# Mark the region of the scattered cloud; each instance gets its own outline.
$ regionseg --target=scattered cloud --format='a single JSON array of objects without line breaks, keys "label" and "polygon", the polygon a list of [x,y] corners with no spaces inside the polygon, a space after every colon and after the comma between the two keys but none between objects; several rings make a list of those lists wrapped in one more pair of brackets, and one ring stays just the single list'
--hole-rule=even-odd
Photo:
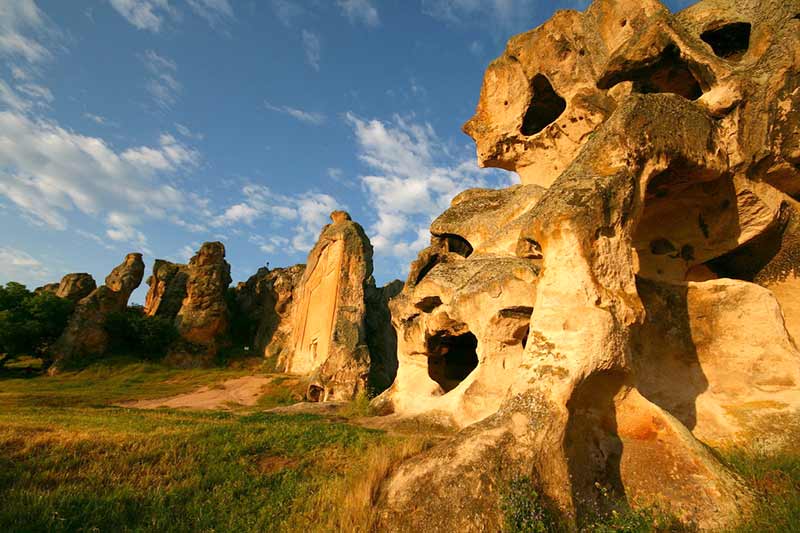
[{"label": "scattered cloud", "polygon": [[288,106],[276,106],[267,101],[264,101],[265,107],[269,110],[287,115],[299,121],[314,125],[320,125],[324,123],[327,117],[322,113],[306,111]]},{"label": "scattered cloud", "polygon": [[40,104],[45,105],[52,103],[54,100],[52,93],[47,87],[33,83],[24,83],[16,86],[17,90]]},{"label": "scattered cloud", "polygon": [[309,65],[317,71],[320,71],[321,51],[321,42],[318,35],[308,30],[302,30],[302,41],[306,57],[306,60]]},{"label": "scattered cloud", "polygon": [[201,133],[193,131],[186,126],[179,123],[175,123],[175,127],[177,132],[184,137],[200,141],[204,140],[205,136]]},{"label": "scattered cloud", "polygon": [[165,20],[168,16],[175,17],[177,13],[176,9],[170,5],[169,0],[109,0],[112,7],[131,24],[138,29],[156,32],[160,31]]},{"label": "scattered cloud", "polygon": [[[286,240],[284,244],[290,244],[293,249],[306,254],[313,246],[322,227],[329,222],[329,215],[333,210],[345,208],[336,199],[329,195],[310,191],[294,195],[277,194],[268,187],[262,185],[248,184],[242,188],[242,200],[230,206],[212,220],[211,225],[215,227],[229,227],[237,225],[253,226],[257,222],[264,222],[276,228],[282,228],[291,232],[292,237]],[[267,242],[262,239],[255,244],[266,246]]]},{"label": "scattered cloud", "polygon": [[469,51],[476,57],[480,59],[484,57],[485,53],[485,49],[483,44],[479,41],[475,40],[470,43],[469,47]]},{"label": "scattered cloud", "polygon": [[272,5],[274,13],[284,26],[288,27],[292,27],[295,20],[306,14],[306,9],[295,2],[290,0],[272,0]]},{"label": "scattered cloud", "polygon": [[203,18],[213,27],[214,27],[225,21],[234,19],[234,12],[228,0],[186,0],[191,9],[197,14]]},{"label": "scattered cloud", "polygon": [[18,94],[15,90],[1,79],[0,80],[0,102],[9,108],[19,112],[27,111],[31,106],[30,102],[29,102]]},{"label": "scattered cloud", "polygon": [[99,125],[106,126],[110,126],[117,127],[118,124],[100,115],[95,114],[87,112],[83,113],[83,117]]},{"label": "scattered cloud", "polygon": [[48,280],[51,276],[49,270],[40,261],[24,251],[11,247],[4,246],[0,248],[0,279],[5,282],[14,281],[25,283],[37,283]]},{"label": "scattered cloud", "polygon": [[[488,26],[493,29],[499,29],[504,35],[510,31],[520,31],[532,27],[537,13],[542,13],[541,0],[422,0],[422,11],[427,15],[450,23]],[[588,3],[583,0],[573,0],[577,7]]]},{"label": "scattered cloud", "polygon": [[160,55],[153,50],[149,50],[140,58],[151,76],[145,86],[147,90],[161,109],[168,109],[172,107],[177,100],[177,96],[182,88],[181,84],[176,80],[177,72],[177,64],[173,61]]},{"label": "scattered cloud", "polygon": [[376,27],[380,25],[380,20],[378,11],[372,4],[370,0],[338,0],[337,4],[344,14],[349,18],[352,23],[361,23],[369,27]]},{"label": "scattered cloud", "polygon": [[46,19],[34,0],[6,0],[0,3],[0,55],[11,57],[21,58],[32,63],[43,61],[51,56],[50,51],[36,38],[30,36],[34,33],[38,38],[53,31],[47,27]]},{"label": "scattered cloud", "polygon": [[378,220],[370,227],[371,239],[376,251],[408,260],[429,242],[428,228],[433,218],[449,206],[452,197],[466,188],[491,186],[508,185],[508,177],[498,179],[499,174],[477,169],[471,151],[465,149],[461,157],[453,156],[449,147],[439,139],[431,125],[416,123],[396,115],[390,122],[362,119],[349,112],[345,118],[352,127],[356,137],[359,158],[373,173],[361,176],[361,180]]},{"label": "scattered cloud", "polygon": [[192,225],[180,218],[201,210],[203,205],[196,195],[183,192],[169,182],[169,178],[195,166],[200,158],[199,153],[166,134],[162,135],[156,147],[134,147],[121,152],[116,151],[102,139],[78,134],[47,120],[31,118],[21,113],[7,111],[0,114],[0,196],[4,196],[32,222],[62,231],[69,227],[68,216],[75,211],[106,222],[110,231],[107,235],[114,240],[126,239],[136,244],[144,242],[133,228],[144,219],[164,220],[180,225]]}]

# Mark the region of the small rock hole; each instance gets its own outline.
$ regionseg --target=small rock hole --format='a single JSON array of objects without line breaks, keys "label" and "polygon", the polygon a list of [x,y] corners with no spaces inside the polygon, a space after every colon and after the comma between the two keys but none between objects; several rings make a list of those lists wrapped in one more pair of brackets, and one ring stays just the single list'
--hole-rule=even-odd
[{"label": "small rock hole", "polygon": [[440,385],[445,392],[449,392],[459,385],[478,365],[477,347],[478,343],[477,339],[472,333],[468,332],[461,335],[453,336],[441,334],[432,340],[436,348],[428,357],[428,375]]},{"label": "small rock hole", "polygon": [[556,121],[566,108],[566,101],[562,97],[558,95],[548,79],[543,74],[538,74],[532,79],[531,86],[533,95],[529,106],[523,118],[521,133],[527,136],[534,135],[540,132],[546,127]]},{"label": "small rock hole", "polygon": [[730,60],[740,60],[749,48],[751,29],[751,23],[738,22],[725,25],[719,28],[705,31],[701,35],[701,39],[710,45],[715,54],[719,57]]}]

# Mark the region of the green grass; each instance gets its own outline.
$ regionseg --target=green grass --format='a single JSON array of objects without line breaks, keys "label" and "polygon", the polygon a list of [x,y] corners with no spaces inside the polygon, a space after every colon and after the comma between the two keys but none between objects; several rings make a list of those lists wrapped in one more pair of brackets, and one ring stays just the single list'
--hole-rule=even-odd
[{"label": "green grass", "polygon": [[754,493],[755,501],[751,516],[734,531],[741,533],[800,531],[800,439],[800,432],[796,432],[787,441],[786,445],[778,451],[765,452],[755,448],[737,448],[726,453],[725,458],[729,464],[745,481]]},{"label": "green grass", "polygon": [[[118,402],[177,394],[246,374],[245,370],[175,370],[147,362],[116,365],[103,364],[60,376],[23,379],[0,379],[0,531],[294,531],[366,530],[371,519],[371,500],[376,487],[391,466],[389,460],[417,452],[422,444],[408,444],[412,440],[310,415],[282,415],[254,412],[135,410],[113,406]],[[288,401],[289,396],[278,387],[267,404]],[[358,497],[347,501],[354,489]]]}]

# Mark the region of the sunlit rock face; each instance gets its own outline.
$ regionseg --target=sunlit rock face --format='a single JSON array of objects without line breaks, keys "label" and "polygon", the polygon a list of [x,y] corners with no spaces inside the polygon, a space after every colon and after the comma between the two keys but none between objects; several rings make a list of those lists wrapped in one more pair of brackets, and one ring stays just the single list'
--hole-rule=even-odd
[{"label": "sunlit rock face", "polygon": [[188,278],[188,269],[187,265],[172,263],[158,258],[154,263],[151,276],[146,280],[149,287],[144,306],[144,313],[149,316],[157,316],[172,319],[176,317],[181,308],[183,301],[186,296],[186,289]]},{"label": "sunlit rock face", "polygon": [[[130,295],[141,283],[145,269],[141,254],[132,253],[105,278],[105,284],[93,290],[78,302],[65,331],[52,349],[54,363],[50,370],[54,372],[67,365],[76,359],[86,357],[97,357],[105,354],[109,344],[109,336],[104,327],[105,320],[110,314],[123,311],[127,306]],[[65,287],[79,285],[66,282]],[[85,279],[83,284],[89,284]]]},{"label": "sunlit rock face", "polygon": [[402,282],[396,281],[379,288],[372,277],[372,247],[362,227],[341,210],[331,213],[331,223],[324,227],[317,242],[309,254],[307,264],[275,269],[263,268],[245,282],[238,285],[235,292],[234,336],[274,363],[277,370],[307,376],[310,382],[306,398],[311,401],[349,400],[361,391],[372,393],[383,391],[391,384],[397,371],[396,336],[391,323],[388,301],[402,290]]},{"label": "sunlit rock face", "polygon": [[[383,365],[378,351],[371,355],[367,335],[367,305],[370,291],[376,290],[372,276],[372,247],[362,227],[351,219],[350,215],[341,211],[331,213],[331,223],[324,228],[317,243],[310,252],[303,276],[295,293],[292,312],[290,346],[282,363],[287,372],[312,376],[307,397],[313,401],[323,401],[352,398],[358,391],[367,391],[371,372],[375,373]],[[383,382],[391,381],[391,377],[382,377]],[[376,338],[375,346],[381,342]]]},{"label": "sunlit rock face", "polygon": [[226,292],[231,281],[229,264],[225,259],[225,248],[221,242],[209,242],[203,244],[199,250],[191,259],[186,270],[186,293],[176,318],[177,329],[183,339],[193,344],[207,347],[213,353],[225,339],[229,325],[229,312],[226,300]]},{"label": "sunlit rock face", "polygon": [[521,475],[536,480],[539,490],[579,526],[588,515],[615,505],[658,503],[702,528],[727,527],[749,506],[749,493],[706,447],[758,440],[779,444],[782,417],[793,416],[800,404],[800,303],[798,232],[800,72],[800,1],[707,0],[673,15],[657,1],[597,0],[585,12],[561,11],[542,26],[511,39],[504,54],[488,67],[475,116],[464,127],[476,141],[479,164],[517,171],[524,185],[501,191],[467,191],[431,226],[432,242],[413,265],[404,291],[391,304],[399,341],[397,379],[374,405],[396,417],[423,417],[463,428],[456,437],[401,465],[384,486],[380,500],[383,524],[399,530],[481,531],[502,529],[499,491],[507,480]]}]

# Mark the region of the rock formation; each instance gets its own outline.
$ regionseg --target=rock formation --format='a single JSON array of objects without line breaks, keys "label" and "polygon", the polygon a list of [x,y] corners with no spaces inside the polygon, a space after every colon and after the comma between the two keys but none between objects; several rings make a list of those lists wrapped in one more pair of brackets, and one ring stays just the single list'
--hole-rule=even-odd
[{"label": "rock formation", "polygon": [[72,273],[64,276],[59,283],[51,283],[35,289],[34,293],[49,292],[61,298],[65,298],[75,303],[87,296],[97,287],[96,283],[91,275],[87,273]]},{"label": "rock formation", "polygon": [[362,227],[351,220],[350,214],[335,210],[331,215],[332,223],[324,228],[316,244],[309,254],[307,265],[296,293],[293,312],[290,345],[284,364],[287,372],[312,375],[307,398],[317,401],[352,398],[360,390],[366,391],[371,367],[377,368],[378,364],[372,365],[367,338],[366,311],[368,287],[374,287],[372,276],[372,247]]},{"label": "rock formation", "polygon": [[288,347],[290,335],[292,306],[295,289],[298,285],[305,269],[305,265],[295,265],[291,267],[271,269],[262,268],[245,282],[239,284],[236,289],[237,331],[235,335],[239,341],[251,347],[256,353],[277,361],[286,358],[282,355]]},{"label": "rock formation", "polygon": [[64,276],[58,286],[55,295],[59,297],[64,298],[76,303],[88,295],[97,288],[96,282],[90,274],[86,273],[72,273]]},{"label": "rock formation", "polygon": [[[82,357],[96,357],[104,354],[108,348],[109,338],[104,328],[105,319],[112,313],[123,311],[127,306],[130,295],[141,283],[145,269],[141,254],[133,253],[127,255],[123,263],[114,268],[105,279],[105,284],[97,288],[78,302],[74,312],[64,332],[53,348],[52,352],[54,363],[52,367],[54,371],[73,360]],[[80,284],[69,281],[66,285],[62,279],[62,287],[76,287]],[[88,283],[85,278],[81,278],[84,285]]]},{"label": "rock formation", "polygon": [[188,265],[177,264],[156,258],[151,275],[147,280],[149,288],[146,298],[144,309],[146,316],[158,316],[173,319],[178,315],[185,297],[188,277]]},{"label": "rock formation", "polygon": [[498,496],[506,481],[520,476],[535,480],[542,494],[578,525],[589,514],[619,506],[655,502],[703,528],[730,526],[748,507],[749,493],[706,447],[760,437],[777,426],[771,422],[800,408],[800,357],[795,340],[800,332],[798,229],[800,178],[800,1],[705,0],[674,15],[656,0],[596,0],[585,12],[559,11],[544,25],[511,39],[503,55],[488,66],[476,113],[464,129],[476,141],[479,164],[517,171],[524,184],[503,191],[467,190],[431,226],[432,242],[413,265],[404,291],[391,304],[399,341],[399,369],[393,385],[374,404],[397,417],[426,416],[464,428],[456,437],[402,464],[384,485],[380,500],[382,525],[397,530],[444,531],[498,531],[503,523]]},{"label": "rock formation", "polygon": [[373,393],[385,390],[393,380],[397,369],[395,332],[391,324],[388,301],[402,290],[402,283],[397,281],[381,288],[376,287],[372,272],[372,247],[362,227],[341,210],[331,213],[332,223],[323,228],[319,240],[309,254],[308,264],[273,270],[263,268],[236,289],[235,329],[256,351],[275,363],[278,370],[309,376],[310,380],[307,396],[312,401],[351,399],[360,391]]},{"label": "rock formation", "polygon": [[206,347],[209,353],[214,353],[225,340],[229,324],[229,312],[226,300],[226,292],[231,281],[229,264],[225,259],[225,248],[221,242],[208,242],[203,244],[198,252],[191,259],[186,270],[186,293],[176,317],[176,326],[182,338],[192,344]]}]

